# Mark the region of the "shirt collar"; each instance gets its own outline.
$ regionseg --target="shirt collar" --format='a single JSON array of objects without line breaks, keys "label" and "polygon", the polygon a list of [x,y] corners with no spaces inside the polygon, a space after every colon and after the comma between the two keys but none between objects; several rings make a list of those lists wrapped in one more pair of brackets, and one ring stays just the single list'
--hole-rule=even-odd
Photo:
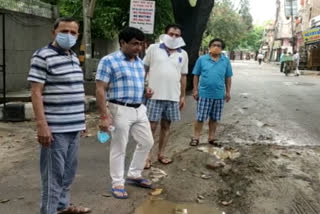
[{"label": "shirt collar", "polygon": [[215,62],[217,62],[221,60],[222,61],[224,61],[226,57],[221,53],[220,55],[220,59],[219,57],[218,61],[214,61],[211,56],[209,52],[207,55],[207,59],[209,59]]},{"label": "shirt collar", "polygon": [[[55,51],[60,55],[68,55],[65,51],[65,50],[59,47],[57,47],[53,46],[53,45],[52,41],[48,46],[48,48],[53,50]],[[70,49],[69,50],[71,54],[71,55],[75,55],[75,52]]]},{"label": "shirt collar", "polygon": [[[130,61],[128,57],[120,50],[119,49],[118,56],[123,60]],[[135,62],[136,61],[140,59],[137,55],[135,58]]]},{"label": "shirt collar", "polygon": [[[163,49],[168,52],[166,45],[164,43],[160,43],[159,48]],[[181,53],[182,51],[182,49],[180,48],[178,48],[176,49],[178,53]]]}]

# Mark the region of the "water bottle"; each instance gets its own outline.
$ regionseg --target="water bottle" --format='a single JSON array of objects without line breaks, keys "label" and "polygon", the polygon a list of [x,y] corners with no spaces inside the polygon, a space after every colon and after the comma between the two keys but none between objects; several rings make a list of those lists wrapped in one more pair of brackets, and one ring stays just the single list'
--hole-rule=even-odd
[{"label": "water bottle", "polygon": [[[109,133],[108,132],[100,131],[100,129],[97,133],[97,137],[99,142],[103,144],[109,141],[111,137]],[[109,132],[113,132],[115,129],[115,127],[113,126],[109,126],[108,129]]]}]

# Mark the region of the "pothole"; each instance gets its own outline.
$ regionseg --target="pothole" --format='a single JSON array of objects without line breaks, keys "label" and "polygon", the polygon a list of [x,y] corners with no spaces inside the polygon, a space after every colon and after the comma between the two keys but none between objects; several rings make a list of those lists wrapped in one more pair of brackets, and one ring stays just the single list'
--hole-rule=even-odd
[{"label": "pothole", "polygon": [[208,206],[209,205],[194,203],[176,203],[164,200],[146,200],[135,210],[134,214],[210,214],[224,214],[224,212],[223,211],[219,211],[217,208]]}]

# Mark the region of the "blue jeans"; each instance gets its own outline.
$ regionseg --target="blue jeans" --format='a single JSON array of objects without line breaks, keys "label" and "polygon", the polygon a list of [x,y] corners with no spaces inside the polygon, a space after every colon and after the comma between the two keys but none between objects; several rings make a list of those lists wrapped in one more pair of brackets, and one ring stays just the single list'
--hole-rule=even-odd
[{"label": "blue jeans", "polygon": [[53,133],[54,140],[48,148],[41,146],[40,159],[40,169],[42,186],[41,195],[41,199],[40,214],[56,214],[58,210],[62,210],[69,206],[69,202],[70,198],[69,194],[70,188],[75,176],[77,165],[77,156],[80,139],[80,132],[73,132],[69,133]]}]

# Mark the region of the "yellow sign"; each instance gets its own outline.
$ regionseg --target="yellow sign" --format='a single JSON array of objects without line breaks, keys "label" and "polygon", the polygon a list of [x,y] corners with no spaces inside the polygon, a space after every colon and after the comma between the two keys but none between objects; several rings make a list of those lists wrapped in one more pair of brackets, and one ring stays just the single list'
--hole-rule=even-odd
[{"label": "yellow sign", "polygon": [[320,41],[320,28],[318,28],[320,27],[316,28],[306,31],[303,32],[303,36],[305,43],[305,44],[309,44],[313,43],[318,42]]}]

